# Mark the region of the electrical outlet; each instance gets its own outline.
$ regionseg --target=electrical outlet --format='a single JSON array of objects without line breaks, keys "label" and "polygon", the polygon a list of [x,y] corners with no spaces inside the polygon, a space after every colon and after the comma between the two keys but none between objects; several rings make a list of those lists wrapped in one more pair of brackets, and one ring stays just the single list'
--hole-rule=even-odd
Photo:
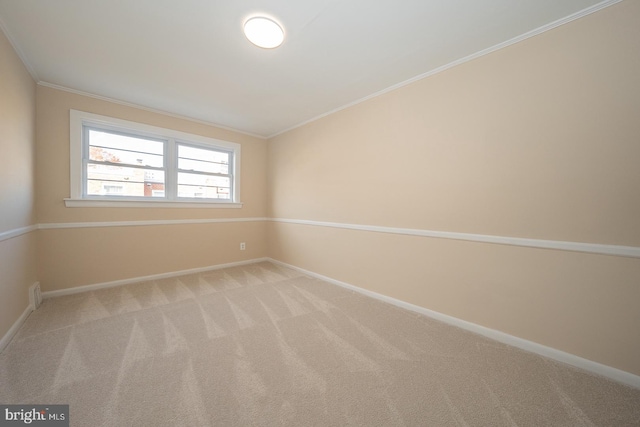
[{"label": "electrical outlet", "polygon": [[240,250],[244,251],[246,249],[246,245],[245,242],[241,242],[240,245]]}]

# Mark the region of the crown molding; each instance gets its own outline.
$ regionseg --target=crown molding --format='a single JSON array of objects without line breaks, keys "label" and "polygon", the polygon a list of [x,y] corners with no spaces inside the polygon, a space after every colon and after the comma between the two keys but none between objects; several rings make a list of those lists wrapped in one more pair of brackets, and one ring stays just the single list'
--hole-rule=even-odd
[{"label": "crown molding", "polygon": [[488,48],[479,51],[406,80],[344,105],[287,128],[270,135],[265,138],[270,139],[318,120],[367,101],[378,97],[452,68],[510,46],[579,19],[613,5],[623,0],[606,0],[597,4],[565,17],[542,26]]},{"label": "crown molding", "polygon": [[26,55],[22,50],[16,41],[13,37],[8,28],[0,16],[0,31],[2,31],[8,40],[12,47],[35,82],[38,82],[39,80],[37,73]]},{"label": "crown molding", "polygon": [[52,83],[44,81],[38,81],[37,85],[78,95],[100,100],[153,113],[171,117],[196,123],[217,128],[223,130],[229,131],[249,136],[263,140],[266,140],[265,136],[244,131],[212,122],[178,114],[133,103],[87,92]]}]

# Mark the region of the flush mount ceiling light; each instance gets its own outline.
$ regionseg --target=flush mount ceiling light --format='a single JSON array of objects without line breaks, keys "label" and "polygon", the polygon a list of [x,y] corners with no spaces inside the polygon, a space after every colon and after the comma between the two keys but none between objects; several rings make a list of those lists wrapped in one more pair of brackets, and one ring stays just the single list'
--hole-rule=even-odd
[{"label": "flush mount ceiling light", "polygon": [[249,41],[257,46],[264,48],[275,48],[281,45],[284,40],[284,31],[280,25],[273,20],[265,17],[253,17],[246,21],[244,25],[244,31],[245,35]]}]

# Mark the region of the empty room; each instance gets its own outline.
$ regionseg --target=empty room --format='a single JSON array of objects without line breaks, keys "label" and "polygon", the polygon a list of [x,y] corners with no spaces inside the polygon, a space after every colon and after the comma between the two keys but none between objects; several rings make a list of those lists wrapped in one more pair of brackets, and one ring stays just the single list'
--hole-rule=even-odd
[{"label": "empty room", "polygon": [[202,0],[168,1],[0,0],[0,425],[157,426],[639,426],[640,417],[640,0],[470,0],[236,1]]}]

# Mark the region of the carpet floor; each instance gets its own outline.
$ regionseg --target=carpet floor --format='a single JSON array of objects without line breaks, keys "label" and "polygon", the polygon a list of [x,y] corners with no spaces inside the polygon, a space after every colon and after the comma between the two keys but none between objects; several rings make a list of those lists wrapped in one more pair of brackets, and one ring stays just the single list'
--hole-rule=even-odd
[{"label": "carpet floor", "polygon": [[70,404],[71,426],[543,426],[640,426],[640,391],[465,331],[270,263],[266,262],[48,299],[32,314],[0,357],[0,404]]}]

